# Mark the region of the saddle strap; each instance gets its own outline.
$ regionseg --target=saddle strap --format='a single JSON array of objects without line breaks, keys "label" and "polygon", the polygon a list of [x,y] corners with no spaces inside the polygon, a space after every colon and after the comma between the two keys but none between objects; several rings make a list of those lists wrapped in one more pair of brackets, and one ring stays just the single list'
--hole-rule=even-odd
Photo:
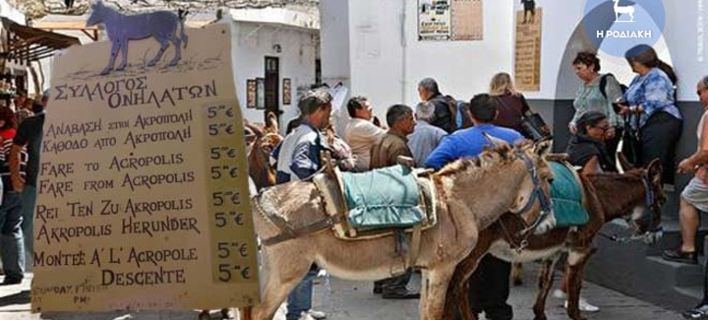
[{"label": "saddle strap", "polygon": [[266,213],[270,220],[283,232],[273,237],[261,241],[262,245],[269,246],[291,239],[325,230],[332,228],[336,224],[342,221],[342,215],[331,216],[311,224],[295,229],[291,228],[285,220],[278,216]]},{"label": "saddle strap", "polygon": [[421,243],[422,227],[421,223],[414,226],[411,237],[411,243],[410,250],[408,258],[408,267],[415,267],[420,251]]}]

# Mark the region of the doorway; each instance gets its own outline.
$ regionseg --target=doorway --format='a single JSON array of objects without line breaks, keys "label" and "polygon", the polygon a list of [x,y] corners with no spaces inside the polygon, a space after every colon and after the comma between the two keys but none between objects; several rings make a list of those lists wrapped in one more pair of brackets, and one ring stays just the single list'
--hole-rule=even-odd
[{"label": "doorway", "polygon": [[279,93],[279,58],[275,57],[265,57],[265,79],[264,87],[265,91],[264,98],[265,107],[264,118],[264,123],[268,123],[267,115],[272,112],[276,115],[278,123],[280,123],[280,119],[282,112],[279,105],[280,98]]}]

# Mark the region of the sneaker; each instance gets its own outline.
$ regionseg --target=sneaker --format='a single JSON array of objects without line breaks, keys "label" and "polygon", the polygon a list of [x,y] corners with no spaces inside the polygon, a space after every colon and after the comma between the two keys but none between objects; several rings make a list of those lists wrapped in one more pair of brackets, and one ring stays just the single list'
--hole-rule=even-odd
[{"label": "sneaker", "polygon": [[559,289],[555,289],[552,294],[553,297],[558,299],[565,300],[567,299],[567,297],[566,293]]},{"label": "sneaker", "polygon": [[[585,312],[597,312],[601,309],[600,308],[589,303],[586,299],[581,297],[579,300],[579,310]],[[567,310],[568,306],[568,302],[567,299],[564,303],[564,306]]]},{"label": "sneaker", "polygon": [[694,319],[692,320],[701,319],[708,319],[708,304],[702,304],[691,310],[686,311],[682,313],[683,317],[686,319]]},{"label": "sneaker", "polygon": [[665,260],[675,262],[690,264],[697,264],[697,257],[696,252],[687,252],[683,251],[679,248],[674,250],[667,250],[662,253],[662,258]]},{"label": "sneaker", "polygon": [[311,309],[307,313],[310,317],[316,320],[322,320],[327,318],[327,314],[324,312]]}]

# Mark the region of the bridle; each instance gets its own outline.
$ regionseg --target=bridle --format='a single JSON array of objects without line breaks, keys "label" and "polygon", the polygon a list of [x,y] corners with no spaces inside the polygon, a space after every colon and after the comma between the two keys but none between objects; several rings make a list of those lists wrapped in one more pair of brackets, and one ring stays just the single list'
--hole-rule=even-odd
[{"label": "bridle", "polygon": [[[642,181],[645,188],[645,205],[648,210],[649,208],[650,213],[649,220],[650,218],[649,226],[644,234],[636,234],[625,237],[620,237],[616,234],[610,235],[600,232],[597,234],[611,241],[616,242],[624,243],[637,240],[643,240],[652,233],[663,232],[663,228],[660,226],[661,222],[660,218],[661,214],[661,206],[658,201],[648,172],[642,177]],[[655,227],[655,218],[660,222]],[[629,221],[629,218],[625,219]]]},{"label": "bridle", "polygon": [[[537,169],[533,164],[530,158],[518,149],[515,153],[524,160],[525,165],[533,184],[533,190],[530,197],[522,208],[516,212],[510,210],[510,212],[520,217],[524,224],[524,228],[519,234],[527,236],[543,221],[545,217],[552,213],[552,201],[549,195],[545,192],[541,186],[541,182],[539,178]],[[531,224],[526,223],[524,215],[530,211],[537,200],[541,207],[541,212]]]},{"label": "bridle", "polygon": [[[655,232],[661,229],[660,223],[661,223],[660,216],[661,218],[661,206],[656,198],[655,192],[649,174],[648,170],[647,173],[643,176],[642,181],[646,189],[645,194],[645,203],[646,207],[650,212],[650,221],[649,225],[648,232]],[[659,221],[657,226],[653,224],[657,221]]]}]

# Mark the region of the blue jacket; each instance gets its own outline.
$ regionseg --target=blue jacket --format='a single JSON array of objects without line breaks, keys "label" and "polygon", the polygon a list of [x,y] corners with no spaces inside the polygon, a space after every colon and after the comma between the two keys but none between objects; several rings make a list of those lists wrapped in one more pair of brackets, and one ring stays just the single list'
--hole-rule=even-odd
[{"label": "blue jacket", "polygon": [[276,183],[279,184],[297,180],[306,180],[321,169],[320,152],[324,150],[329,150],[324,139],[319,130],[308,123],[304,122],[290,133],[273,151],[271,155],[277,161],[276,166]]},{"label": "blue jacket", "polygon": [[482,152],[485,146],[490,145],[489,141],[484,137],[483,132],[512,144],[525,138],[515,130],[495,126],[491,124],[483,124],[466,129],[460,130],[444,138],[441,143],[428,157],[425,162],[425,167],[439,170],[447,164],[464,157],[476,157]]}]

